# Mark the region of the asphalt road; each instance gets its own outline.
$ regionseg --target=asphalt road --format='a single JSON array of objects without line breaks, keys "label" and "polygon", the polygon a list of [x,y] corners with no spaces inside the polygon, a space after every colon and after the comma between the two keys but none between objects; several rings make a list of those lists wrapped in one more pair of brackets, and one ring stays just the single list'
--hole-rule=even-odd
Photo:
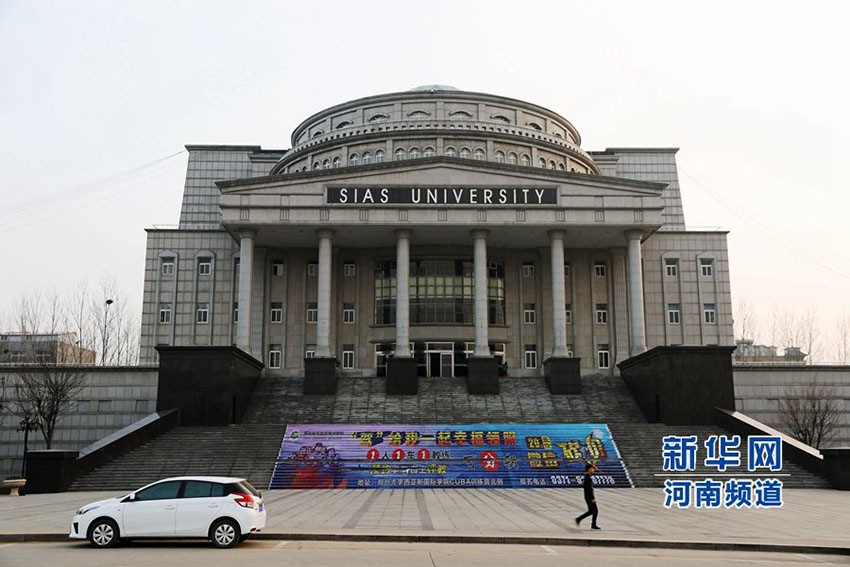
[{"label": "asphalt road", "polygon": [[85,543],[18,543],[0,544],[0,566],[7,567],[50,565],[98,567],[120,565],[134,566],[183,567],[194,564],[209,567],[245,565],[258,566],[317,567],[326,566],[458,567],[531,565],[538,567],[573,565],[601,565],[619,567],[698,565],[719,566],[763,565],[773,567],[784,565],[850,565],[850,556],[739,552],[703,551],[565,546],[344,542],[285,541],[249,541],[231,550],[212,549],[207,542],[135,542],[104,550],[93,549]]}]

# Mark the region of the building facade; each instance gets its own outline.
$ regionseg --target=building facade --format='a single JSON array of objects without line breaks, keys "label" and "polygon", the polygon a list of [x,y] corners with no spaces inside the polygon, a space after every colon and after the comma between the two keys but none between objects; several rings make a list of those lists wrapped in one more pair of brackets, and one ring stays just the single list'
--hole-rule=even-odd
[{"label": "building facade", "polygon": [[191,146],[179,228],[148,229],[141,351],[141,362],[156,362],[156,345],[236,345],[264,362],[268,375],[303,376],[306,358],[336,358],[340,375],[383,376],[389,356],[415,358],[419,376],[465,376],[469,356],[496,357],[513,376],[539,376],[546,358],[579,357],[582,373],[615,374],[617,362],[657,345],[733,345],[732,318],[726,232],[686,231],[673,148],[611,148],[596,152],[582,150],[580,134],[567,119],[543,107],[517,100],[434,85],[342,103],[309,117],[294,130],[289,150],[265,150],[257,146]]},{"label": "building facade", "polygon": [[96,352],[79,346],[76,333],[69,332],[63,333],[27,333],[14,332],[10,333],[0,333],[0,364],[23,364],[27,363],[60,364],[94,364],[96,360]]}]

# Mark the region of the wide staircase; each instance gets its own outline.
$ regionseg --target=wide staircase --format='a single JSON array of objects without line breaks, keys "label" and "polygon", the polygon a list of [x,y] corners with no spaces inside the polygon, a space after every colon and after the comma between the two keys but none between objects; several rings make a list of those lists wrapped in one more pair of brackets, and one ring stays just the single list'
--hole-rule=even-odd
[{"label": "wide staircase", "polygon": [[[70,490],[129,490],[168,476],[191,475],[219,475],[244,477],[260,488],[268,486],[287,423],[416,424],[525,423],[607,423],[636,487],[663,486],[661,439],[666,435],[698,435],[700,444],[711,434],[721,434],[725,431],[717,427],[693,426],[672,426],[648,423],[620,377],[588,376],[582,378],[582,395],[552,396],[542,378],[500,378],[500,395],[470,396],[463,378],[420,379],[418,396],[386,396],[384,378],[357,377],[340,379],[337,396],[303,396],[303,379],[262,377],[240,424],[224,427],[178,427],[78,479]],[[787,487],[827,488],[827,481],[785,460],[782,472],[791,476],[781,478]],[[701,466],[704,449],[701,444],[694,478],[714,471]],[[743,467],[734,471],[745,473],[745,453],[742,457]]]}]

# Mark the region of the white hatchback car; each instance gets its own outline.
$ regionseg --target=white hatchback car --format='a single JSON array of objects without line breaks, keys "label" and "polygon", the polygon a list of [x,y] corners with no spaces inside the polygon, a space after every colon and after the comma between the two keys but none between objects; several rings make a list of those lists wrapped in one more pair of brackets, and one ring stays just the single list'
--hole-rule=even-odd
[{"label": "white hatchback car", "polygon": [[174,537],[208,537],[216,547],[224,548],[231,547],[265,527],[266,512],[261,493],[244,479],[225,477],[175,477],[161,480],[141,488],[125,496],[91,503],[79,508],[71,523],[70,539],[88,539],[96,547],[110,547],[123,538]]}]

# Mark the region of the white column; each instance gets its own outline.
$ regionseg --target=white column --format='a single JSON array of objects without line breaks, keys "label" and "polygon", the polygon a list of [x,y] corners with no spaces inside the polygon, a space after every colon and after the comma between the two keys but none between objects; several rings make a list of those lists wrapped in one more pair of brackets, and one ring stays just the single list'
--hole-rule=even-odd
[{"label": "white column", "polygon": [[549,232],[551,244],[551,284],[552,288],[553,330],[554,343],[551,355],[552,358],[564,358],[568,356],[566,337],[566,310],[564,260],[564,243],[566,235],[564,231],[554,230]]},{"label": "white column", "polygon": [[642,273],[642,264],[641,241],[643,234],[641,230],[630,230],[625,232],[628,244],[627,252],[630,328],[630,356],[634,356],[647,351],[645,329],[644,299]]},{"label": "white column", "polygon": [[397,244],[396,279],[397,284],[396,299],[396,335],[395,358],[410,358],[409,339],[409,266],[410,262],[409,253],[409,242],[411,231],[407,230],[396,230]]},{"label": "white column", "polygon": [[240,236],[240,256],[237,333],[237,347],[252,355],[250,340],[251,324],[251,297],[253,266],[254,239],[257,231],[247,229],[239,232]]},{"label": "white column", "polygon": [[491,353],[489,348],[488,337],[488,282],[486,238],[488,234],[488,230],[473,230],[472,234],[474,241],[474,311],[475,333],[475,346],[473,356],[478,357],[490,357]]},{"label": "white column", "polygon": [[316,358],[332,358],[330,344],[331,274],[332,276],[332,241],[334,230],[324,229],[316,232],[319,238],[318,286],[317,299],[317,331]]}]

